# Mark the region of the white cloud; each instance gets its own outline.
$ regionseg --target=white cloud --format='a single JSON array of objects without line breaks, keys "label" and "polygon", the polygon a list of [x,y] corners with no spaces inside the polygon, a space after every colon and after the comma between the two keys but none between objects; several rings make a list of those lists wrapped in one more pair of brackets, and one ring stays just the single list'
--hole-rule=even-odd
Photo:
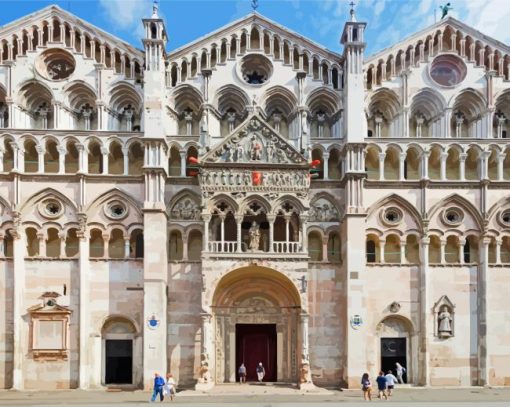
[{"label": "white cloud", "polygon": [[113,23],[114,27],[126,31],[136,29],[141,25],[141,18],[145,16],[149,17],[151,13],[151,0],[99,0],[99,3],[103,10],[106,14],[108,19]]}]

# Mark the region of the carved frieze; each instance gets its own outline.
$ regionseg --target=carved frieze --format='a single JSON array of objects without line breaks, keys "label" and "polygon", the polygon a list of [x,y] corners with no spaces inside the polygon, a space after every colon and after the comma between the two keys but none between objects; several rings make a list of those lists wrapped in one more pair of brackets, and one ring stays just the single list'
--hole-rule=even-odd
[{"label": "carved frieze", "polygon": [[200,207],[196,200],[189,196],[184,196],[175,203],[172,207],[170,211],[170,215],[171,219],[176,220],[201,220],[201,212]]},{"label": "carved frieze", "polygon": [[320,198],[313,200],[310,206],[309,215],[309,222],[339,222],[339,213],[337,209],[334,204],[324,197],[320,197]]}]

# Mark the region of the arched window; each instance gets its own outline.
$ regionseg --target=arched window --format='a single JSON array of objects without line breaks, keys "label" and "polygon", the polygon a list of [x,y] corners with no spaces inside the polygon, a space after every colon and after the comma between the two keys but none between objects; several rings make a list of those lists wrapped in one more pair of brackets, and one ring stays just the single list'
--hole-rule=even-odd
[{"label": "arched window", "polygon": [[322,261],[323,259],[322,236],[316,231],[311,231],[308,236],[308,251],[311,261]]},{"label": "arched window", "polygon": [[111,258],[124,258],[124,235],[122,230],[118,229],[113,229],[111,233],[110,239],[108,247],[108,256]]},{"label": "arched window", "polygon": [[60,241],[59,232],[56,228],[51,228],[47,230],[46,249],[46,257],[55,258],[60,257]]},{"label": "arched window", "polygon": [[194,230],[189,233],[188,239],[188,259],[192,261],[198,261],[201,259],[202,247],[203,243],[202,238],[202,234],[199,230]]},{"label": "arched window", "polygon": [[143,232],[141,229],[137,229],[133,231],[132,232],[130,238],[130,257],[133,258],[143,258],[144,256],[144,239]]},{"label": "arched window", "polygon": [[401,263],[401,248],[400,237],[397,235],[389,235],[386,239],[384,249],[384,261],[387,263]]},{"label": "arched window", "polygon": [[182,236],[180,231],[175,230],[170,233],[168,256],[169,254],[169,260],[174,261],[178,261],[183,259],[183,241]]},{"label": "arched window", "polygon": [[77,229],[70,229],[67,233],[65,244],[65,256],[71,258],[77,256],[79,251],[79,240],[77,236]]},{"label": "arched window", "polygon": [[337,263],[341,262],[341,243],[340,236],[338,232],[332,232],[329,234],[328,245],[328,260],[332,263]]},{"label": "arched window", "polygon": [[128,155],[128,159],[129,167],[128,169],[129,175],[141,175],[144,163],[144,152],[143,147],[140,142],[135,142],[130,145]]},{"label": "arched window", "polygon": [[89,256],[92,258],[100,258],[104,257],[104,242],[101,230],[95,229],[90,231],[89,250]]},{"label": "arched window", "polygon": [[366,243],[366,259],[367,263],[375,263],[377,262],[377,258],[376,243],[373,239],[367,238]]},{"label": "arched window", "polygon": [[39,254],[39,240],[37,234],[37,230],[34,228],[26,228],[27,255],[30,257],[38,256]]}]

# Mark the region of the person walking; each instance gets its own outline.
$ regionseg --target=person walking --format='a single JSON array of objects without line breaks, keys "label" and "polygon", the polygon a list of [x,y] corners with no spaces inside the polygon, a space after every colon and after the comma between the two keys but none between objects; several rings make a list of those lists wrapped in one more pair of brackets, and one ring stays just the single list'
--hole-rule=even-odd
[{"label": "person walking", "polygon": [[380,371],[378,376],[376,380],[377,381],[378,389],[378,398],[381,400],[383,396],[385,400],[389,400],[388,399],[386,391],[387,385],[387,381],[383,371]]},{"label": "person walking", "polygon": [[241,384],[246,383],[246,368],[244,364],[245,363],[242,363],[239,368],[238,371],[239,379]]},{"label": "person walking", "polygon": [[387,391],[388,397],[388,398],[392,396],[393,391],[395,384],[396,383],[398,379],[393,375],[391,370],[389,370],[385,377],[387,382],[387,386],[388,392]]},{"label": "person walking", "polygon": [[168,373],[167,375],[166,382],[164,386],[164,395],[169,395],[172,402],[176,393],[176,384],[172,374]]},{"label": "person walking", "polygon": [[262,363],[263,362],[259,362],[258,367],[257,365],[256,371],[259,384],[260,383],[262,382],[265,375],[265,370]]},{"label": "person walking", "polygon": [[365,401],[370,401],[372,400],[371,396],[372,386],[368,373],[364,373],[362,376],[361,381],[362,389]]},{"label": "person walking", "polygon": [[400,363],[396,362],[396,371],[397,375],[398,383],[401,384],[405,383],[403,379],[403,376],[406,372],[406,368],[401,365]]},{"label": "person walking", "polygon": [[156,400],[158,393],[160,398],[160,402],[163,402],[164,398],[163,392],[163,388],[165,384],[165,382],[164,378],[159,375],[160,374],[156,372],[154,375],[154,379],[153,394],[151,398],[151,402],[153,402]]}]

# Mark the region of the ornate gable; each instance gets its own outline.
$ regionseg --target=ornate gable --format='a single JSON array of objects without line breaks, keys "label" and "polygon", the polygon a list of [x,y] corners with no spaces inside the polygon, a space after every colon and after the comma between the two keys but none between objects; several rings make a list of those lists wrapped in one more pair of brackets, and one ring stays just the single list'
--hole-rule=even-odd
[{"label": "ornate gable", "polygon": [[223,163],[242,164],[248,164],[251,166],[282,164],[305,166],[307,161],[302,154],[272,129],[259,115],[255,113],[251,116],[220,144],[206,154],[201,160],[203,164],[212,163]]}]

